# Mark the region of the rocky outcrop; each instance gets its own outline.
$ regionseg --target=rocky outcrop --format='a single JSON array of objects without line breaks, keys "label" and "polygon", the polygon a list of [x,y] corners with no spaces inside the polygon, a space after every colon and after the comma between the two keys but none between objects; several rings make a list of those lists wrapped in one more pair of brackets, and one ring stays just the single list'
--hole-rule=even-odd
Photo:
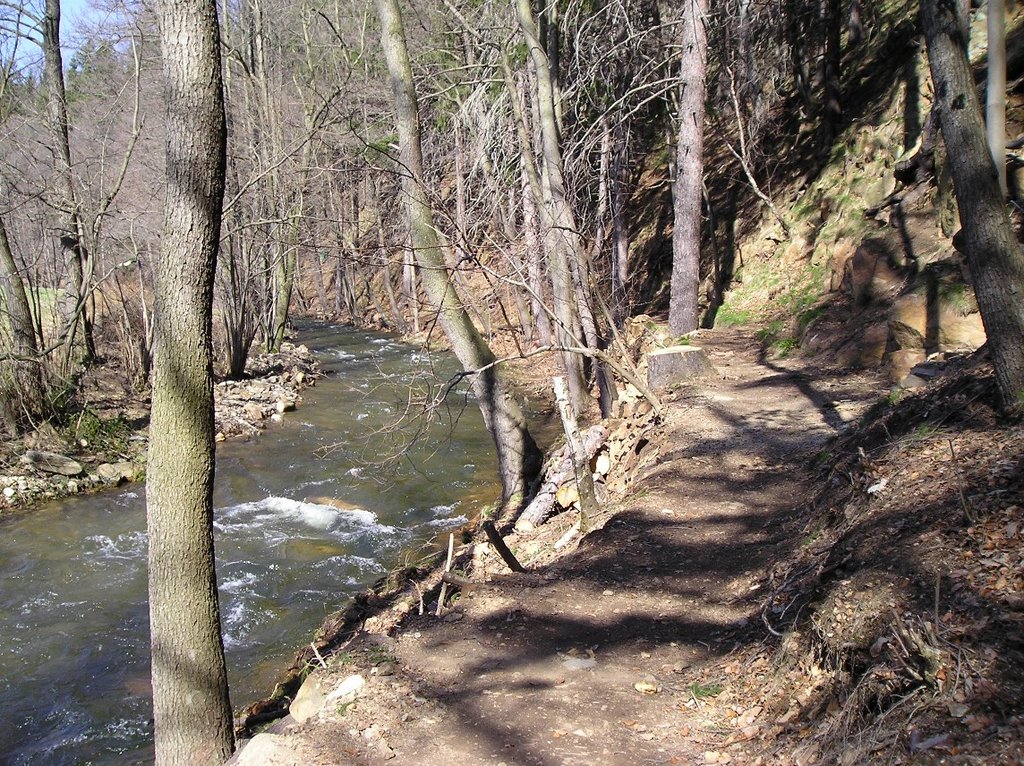
[{"label": "rocky outcrop", "polygon": [[870,238],[863,241],[853,254],[845,256],[843,287],[853,303],[884,319],[866,325],[835,352],[840,365],[855,367],[884,367],[893,382],[902,382],[914,367],[929,359],[951,352],[974,351],[986,342],[986,334],[972,289],[965,281],[959,261],[938,259],[920,262],[893,255],[895,246],[887,238]]}]

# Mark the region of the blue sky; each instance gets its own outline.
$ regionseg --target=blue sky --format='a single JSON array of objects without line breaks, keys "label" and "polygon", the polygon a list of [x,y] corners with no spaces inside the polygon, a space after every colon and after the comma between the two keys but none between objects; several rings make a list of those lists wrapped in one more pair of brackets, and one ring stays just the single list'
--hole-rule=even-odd
[{"label": "blue sky", "polygon": [[[61,0],[61,38],[66,62],[77,46],[78,32],[81,22],[88,17],[92,9],[90,0]],[[34,66],[38,64],[39,51],[30,39],[20,45],[18,57],[21,63],[30,66]],[[42,13],[42,0],[34,0],[29,6],[36,13]]]}]

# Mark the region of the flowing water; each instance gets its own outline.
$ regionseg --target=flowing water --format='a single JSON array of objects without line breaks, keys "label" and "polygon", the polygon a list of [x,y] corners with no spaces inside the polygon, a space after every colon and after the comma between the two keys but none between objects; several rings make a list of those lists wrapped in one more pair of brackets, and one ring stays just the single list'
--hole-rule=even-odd
[{"label": "flowing water", "polygon": [[[325,615],[345,605],[352,595],[474,513],[479,501],[497,497],[493,452],[476,407],[462,393],[432,415],[429,430],[421,433],[425,419],[401,422],[412,389],[424,390],[453,370],[453,364],[378,335],[318,324],[299,338],[317,352],[327,376],[305,392],[301,408],[251,442],[228,442],[218,446],[215,527],[224,634],[234,706],[239,707],[268,692],[276,672],[290,664],[295,648],[307,640]],[[0,765],[131,764],[152,761],[146,596],[144,491],[140,485],[121,490],[64,500],[15,517],[0,519]]]}]

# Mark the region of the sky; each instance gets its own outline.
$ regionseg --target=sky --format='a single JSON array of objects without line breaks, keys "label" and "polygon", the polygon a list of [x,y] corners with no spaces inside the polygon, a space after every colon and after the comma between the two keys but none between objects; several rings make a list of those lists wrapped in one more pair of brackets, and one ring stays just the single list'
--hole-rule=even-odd
[{"label": "sky", "polygon": [[[80,25],[89,18],[90,14],[95,13],[92,7],[92,0],[61,0],[61,31],[62,48],[64,52],[65,64],[77,47],[77,42]],[[40,57],[39,50],[30,39],[19,46],[18,59],[23,65],[31,67],[38,65]],[[30,0],[29,6],[35,13],[41,13],[42,7],[42,0]]]}]

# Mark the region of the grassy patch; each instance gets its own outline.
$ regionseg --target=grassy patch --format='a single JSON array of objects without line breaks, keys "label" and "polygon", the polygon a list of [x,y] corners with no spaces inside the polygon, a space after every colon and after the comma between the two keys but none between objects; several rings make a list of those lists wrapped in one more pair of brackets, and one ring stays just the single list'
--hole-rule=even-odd
[{"label": "grassy patch", "polygon": [[689,685],[688,689],[691,695],[696,699],[703,699],[717,696],[723,691],[723,687],[718,684],[703,684],[695,682]]},{"label": "grassy patch", "polygon": [[715,324],[724,327],[738,326],[747,324],[752,319],[752,312],[748,309],[739,309],[729,304],[722,305],[715,317]]},{"label": "grassy patch", "polygon": [[112,418],[102,418],[90,409],[86,409],[70,420],[62,431],[66,439],[84,447],[89,447],[92,451],[118,453],[127,453],[128,441],[133,432],[131,425],[120,416]]}]

